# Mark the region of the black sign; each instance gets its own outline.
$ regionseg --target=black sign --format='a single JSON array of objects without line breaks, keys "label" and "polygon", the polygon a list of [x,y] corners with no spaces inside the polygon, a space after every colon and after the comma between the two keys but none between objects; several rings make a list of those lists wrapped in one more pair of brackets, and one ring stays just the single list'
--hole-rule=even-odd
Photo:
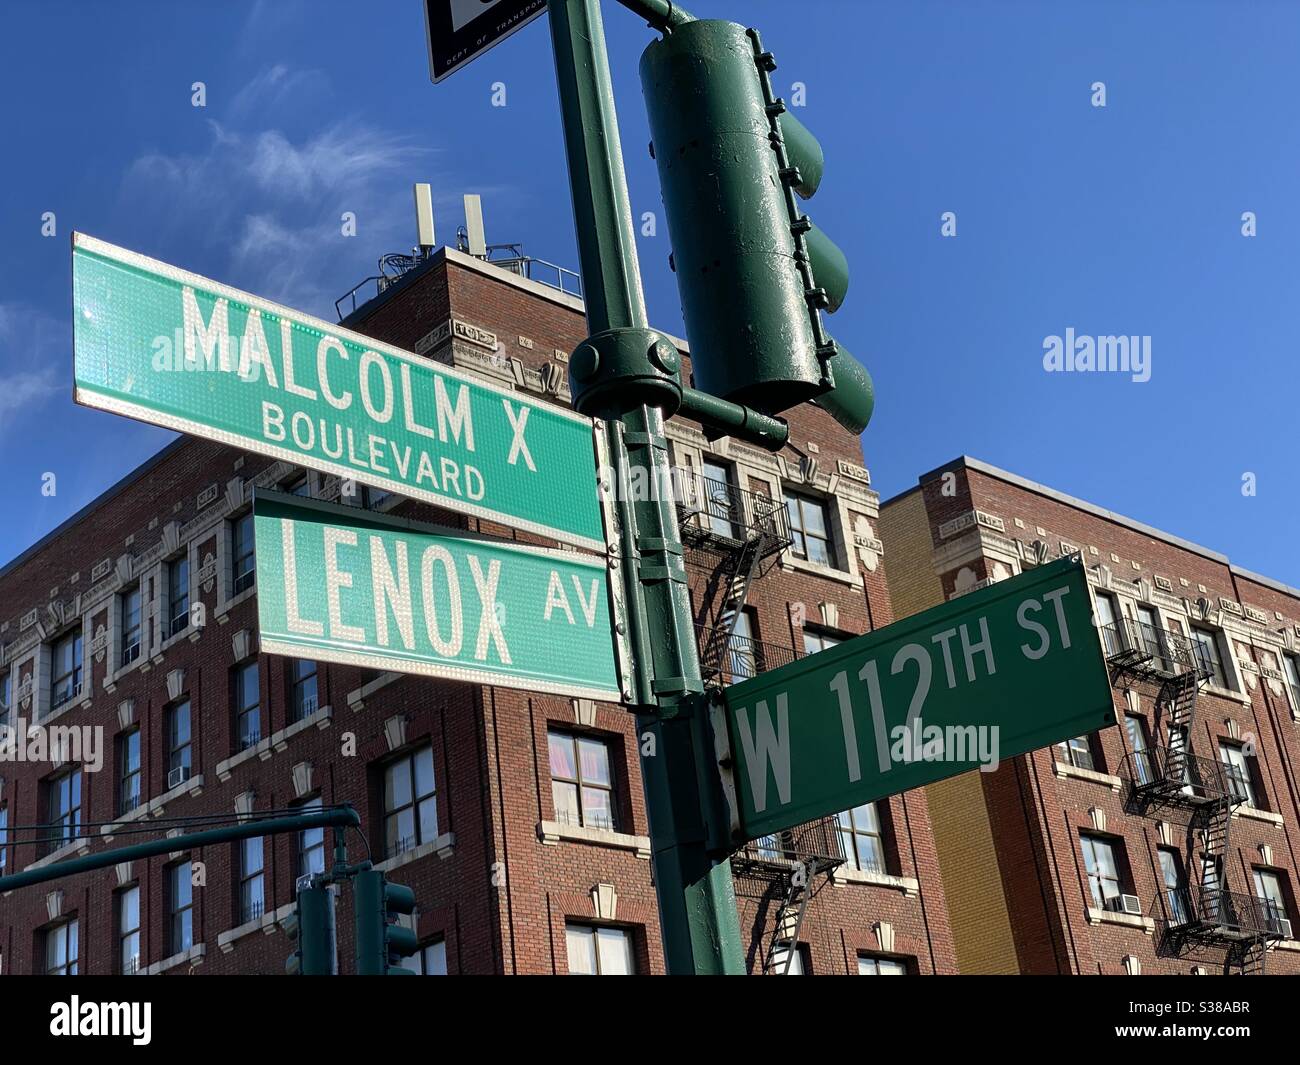
[{"label": "black sign", "polygon": [[431,77],[434,82],[440,81],[542,13],[546,6],[546,0],[425,0],[427,36]]}]

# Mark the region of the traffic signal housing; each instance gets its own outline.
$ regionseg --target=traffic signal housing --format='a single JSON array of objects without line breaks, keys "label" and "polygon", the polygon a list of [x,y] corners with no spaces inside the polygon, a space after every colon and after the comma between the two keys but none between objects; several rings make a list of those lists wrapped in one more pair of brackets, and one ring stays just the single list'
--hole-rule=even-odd
[{"label": "traffic signal housing", "polygon": [[334,898],[326,885],[300,887],[296,895],[297,949],[286,962],[286,971],[292,975],[336,975],[336,952]]},{"label": "traffic signal housing", "polygon": [[416,901],[414,892],[408,887],[388,881],[382,872],[366,870],[356,874],[353,884],[356,971],[358,975],[410,975],[412,971],[401,966],[402,959],[414,955],[418,949],[418,939],[415,932],[397,922],[400,915],[409,915],[414,912]]},{"label": "traffic signal housing", "polygon": [[798,202],[816,194],[825,168],[821,145],[774,95],[769,75],[776,65],[755,31],[727,21],[697,20],[678,26],[644,50],[640,71],[671,241],[696,388],[773,415],[809,400],[824,408],[849,430],[860,433],[871,417],[875,395],[868,371],[824,331],[820,312],[838,310],[848,290],[848,268],[844,254],[801,210]]}]

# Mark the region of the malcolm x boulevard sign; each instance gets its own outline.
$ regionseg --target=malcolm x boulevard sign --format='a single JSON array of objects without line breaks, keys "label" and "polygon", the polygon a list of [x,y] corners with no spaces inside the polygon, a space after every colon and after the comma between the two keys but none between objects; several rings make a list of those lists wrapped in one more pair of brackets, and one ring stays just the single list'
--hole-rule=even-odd
[{"label": "malcolm x boulevard sign", "polygon": [[1045,565],[726,689],[723,693],[732,754],[732,778],[741,833],[751,840],[975,768],[993,769],[1003,759],[1115,724],[1109,679],[1091,609],[1086,573],[1080,560],[1068,558]]},{"label": "malcolm x boulevard sign", "polygon": [[261,649],[268,653],[610,701],[619,699],[605,560],[577,552],[534,548],[436,528],[373,512],[259,490],[253,499]]},{"label": "malcolm x boulevard sign", "polygon": [[211,439],[583,547],[603,549],[603,525],[595,484],[595,443],[591,420],[478,380],[448,367],[79,233],[73,236],[75,399],[79,403]]}]

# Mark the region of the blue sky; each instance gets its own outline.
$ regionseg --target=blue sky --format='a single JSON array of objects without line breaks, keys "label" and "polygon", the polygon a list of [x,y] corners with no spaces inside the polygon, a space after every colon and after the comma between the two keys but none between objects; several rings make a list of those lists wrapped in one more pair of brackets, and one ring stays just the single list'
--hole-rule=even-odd
[{"label": "blue sky", "polygon": [[[1005,2],[694,0],[693,13],[756,24],[778,61],[777,91],[805,83],[803,119],[824,144],[828,173],[808,212],[846,251],[853,273],[850,296],[829,327],[874,374],[878,407],[863,441],[876,488],[889,497],[944,461],[965,452],[1228,554],[1237,564],[1300,586],[1295,469],[1300,262],[1300,68],[1294,62],[1300,4],[1280,2]],[[331,319],[334,299],[372,271],[377,255],[414,243],[410,182],[433,183],[440,242],[453,243],[463,192],[482,193],[489,241],[521,241],[531,255],[578,267],[547,26],[541,18],[444,83],[429,84],[420,2],[93,3],[10,2],[0,52],[6,166],[0,208],[0,485],[7,504],[0,530],[0,562],[9,559],[165,444],[170,433],[72,405],[69,234],[74,228]],[[660,208],[636,65],[650,34],[638,18],[606,0],[606,17],[634,213]],[[1152,377],[1043,372],[1043,339],[1070,329],[1081,335],[1150,335]],[[663,219],[657,236],[639,238],[647,301],[656,325],[682,331]],[[340,235],[341,212],[357,213],[357,236]],[[941,214],[956,212],[957,236],[940,236]],[[206,108],[190,105],[193,82],[206,83]],[[58,236],[41,236],[42,214],[55,212]],[[1258,236],[1241,235],[1244,211],[1256,213]],[[1091,106],[1096,81],[1106,83],[1106,107]],[[44,473],[57,474],[57,495],[41,494]],[[506,107],[492,106],[495,82],[505,83]],[[1254,474],[1256,494],[1243,495],[1243,475]]]}]

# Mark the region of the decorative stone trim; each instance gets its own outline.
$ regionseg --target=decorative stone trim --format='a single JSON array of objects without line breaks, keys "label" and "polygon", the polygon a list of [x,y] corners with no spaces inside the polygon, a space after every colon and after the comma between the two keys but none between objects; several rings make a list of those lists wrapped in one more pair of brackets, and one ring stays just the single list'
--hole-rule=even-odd
[{"label": "decorative stone trim", "polygon": [[385,720],[383,730],[387,746],[390,753],[404,747],[407,742],[407,733],[408,719],[405,714],[397,714]]},{"label": "decorative stone trim", "polygon": [[217,763],[216,772],[221,783],[227,782],[233,774],[233,770],[240,765],[255,758],[265,761],[270,759],[275,753],[281,753],[287,749],[289,740],[299,733],[313,727],[322,729],[331,726],[333,716],[332,707],[327,705],[320,708],[314,713],[274,733],[242,751]]},{"label": "decorative stone trim", "polygon": [[117,819],[114,823],[102,826],[99,831],[107,843],[113,839],[114,830],[121,826],[147,817],[158,816],[163,812],[166,805],[175,799],[189,795],[198,796],[202,792],[204,780],[203,774],[196,774],[180,785],[152,799],[142,803],[133,810]]},{"label": "decorative stone trim", "polygon": [[1109,787],[1112,791],[1119,792],[1122,788],[1122,780],[1118,776],[1075,766],[1055,760],[1053,768],[1054,774],[1059,777],[1073,778],[1103,785]]},{"label": "decorative stone trim", "polygon": [[201,965],[206,956],[206,944],[198,943],[188,950],[153,964],[143,971],[143,975],[153,976],[187,964],[194,966]]},{"label": "decorative stone trim", "polygon": [[273,911],[235,927],[219,933],[217,940],[218,947],[224,955],[234,951],[236,942],[241,939],[260,931],[267,935],[273,934],[278,930],[277,926],[279,911]]},{"label": "decorative stone trim", "polygon": [[630,834],[608,830],[544,820],[537,824],[537,836],[544,845],[557,845],[562,842],[584,843],[618,849],[633,851],[636,857],[645,860],[650,858],[650,837]]},{"label": "decorative stone trim", "polygon": [[1242,805],[1233,810],[1233,816],[1262,821],[1281,827],[1285,820],[1281,814]]},{"label": "decorative stone trim", "polygon": [[394,672],[385,672],[370,682],[358,689],[352,691],[347,694],[348,705],[354,712],[358,712],[364,708],[366,698],[385,687],[401,679],[405,675]]},{"label": "decorative stone trim", "polygon": [[64,845],[47,855],[24,867],[24,871],[39,869],[74,855],[83,856],[91,851],[88,842],[83,839],[76,839]]},{"label": "decorative stone trim", "polygon": [[591,888],[591,893],[594,914],[598,920],[613,921],[617,919],[617,908],[618,898],[615,886],[609,883],[598,883]]},{"label": "decorative stone trim", "polygon": [[1138,915],[1122,913],[1089,906],[1087,912],[1087,919],[1089,924],[1108,923],[1141,929],[1147,935],[1154,935],[1155,921],[1150,918]]},{"label": "decorative stone trim", "polygon": [[431,841],[375,864],[374,869],[385,873],[436,853],[440,859],[450,858],[454,852],[455,834],[448,832],[440,835]]},{"label": "decorative stone trim", "polygon": [[861,884],[900,890],[906,898],[914,898],[919,896],[919,880],[911,877],[904,877],[853,868],[846,864],[832,870],[830,876],[833,882],[839,884]]}]

